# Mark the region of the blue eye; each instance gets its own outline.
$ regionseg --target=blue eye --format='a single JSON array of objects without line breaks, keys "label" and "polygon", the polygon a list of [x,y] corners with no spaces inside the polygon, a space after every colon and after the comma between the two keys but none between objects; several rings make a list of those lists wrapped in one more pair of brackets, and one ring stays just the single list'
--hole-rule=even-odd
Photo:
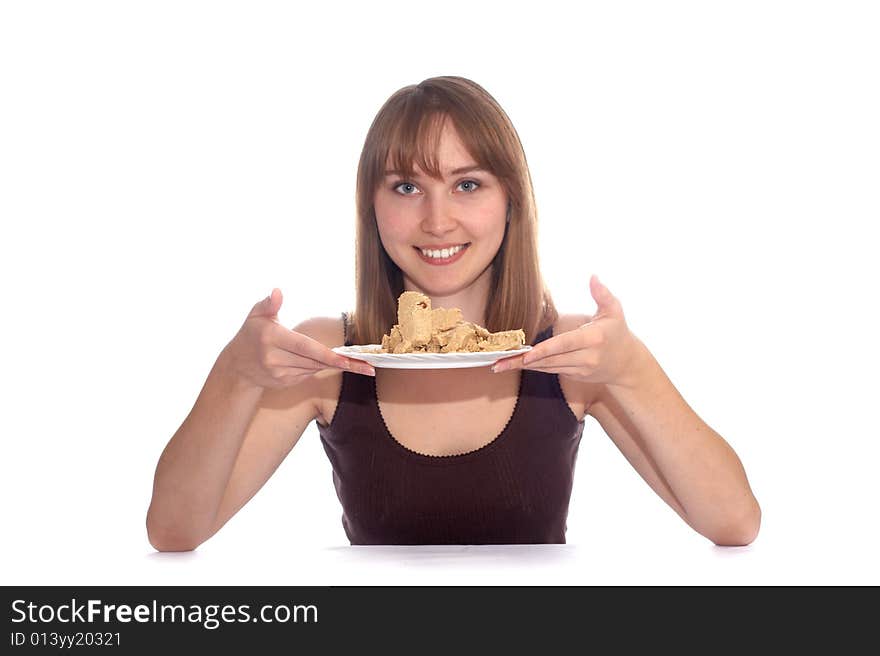
[{"label": "blue eye", "polygon": [[392,190],[397,191],[402,187],[408,190],[404,192],[397,192],[403,195],[412,195],[412,191],[416,189],[415,185],[411,183],[407,182],[401,182],[393,184]]},{"label": "blue eye", "polygon": [[[394,182],[391,188],[402,195],[413,195],[418,189],[413,183],[404,181]],[[469,185],[461,190],[467,193],[472,193],[478,189],[482,184],[475,180],[464,180],[456,186],[461,189],[464,185]]]}]

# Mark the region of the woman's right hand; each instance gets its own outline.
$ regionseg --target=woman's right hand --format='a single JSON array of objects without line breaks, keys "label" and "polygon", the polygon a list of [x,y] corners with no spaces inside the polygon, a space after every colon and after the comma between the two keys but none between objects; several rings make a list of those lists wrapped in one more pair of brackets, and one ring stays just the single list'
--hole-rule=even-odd
[{"label": "woman's right hand", "polygon": [[280,289],[273,289],[271,295],[254,306],[237,334],[224,349],[228,369],[233,375],[251,385],[259,387],[276,389],[291,386],[324,369],[335,368],[373,376],[373,368],[367,363],[339,355],[321,343],[301,333],[285,328],[278,322],[277,315],[282,303],[282,295]]}]

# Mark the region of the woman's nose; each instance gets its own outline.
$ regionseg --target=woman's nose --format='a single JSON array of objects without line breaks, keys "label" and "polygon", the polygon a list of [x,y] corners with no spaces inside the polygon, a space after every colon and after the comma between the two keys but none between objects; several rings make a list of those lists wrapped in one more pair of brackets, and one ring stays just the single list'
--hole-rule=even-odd
[{"label": "woman's nose", "polygon": [[455,228],[457,224],[457,220],[454,216],[455,212],[451,204],[444,201],[444,199],[435,197],[436,198],[429,199],[425,206],[424,214],[422,220],[422,227],[426,232],[439,233],[445,233]]}]

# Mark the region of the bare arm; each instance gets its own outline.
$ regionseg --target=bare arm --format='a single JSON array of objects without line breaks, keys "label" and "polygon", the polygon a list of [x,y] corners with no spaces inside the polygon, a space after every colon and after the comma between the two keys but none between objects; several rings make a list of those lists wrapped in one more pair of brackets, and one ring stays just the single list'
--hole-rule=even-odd
[{"label": "bare arm", "polygon": [[619,300],[593,275],[590,280],[590,289],[598,311],[577,328],[563,332],[537,345],[526,354],[502,360],[493,370],[520,367],[569,377],[573,384],[586,383],[585,391],[595,398],[587,414],[593,416],[651,487],[695,530],[719,545],[744,545],[754,541],[760,527],[761,509],[751,490],[741,461],[727,442],[704,422],[684,400],[648,349],[628,328]]},{"label": "bare arm", "polygon": [[718,545],[729,546],[750,544],[757,535],[760,526],[761,510],[751,490],[743,467],[737,455],[725,440],[702,420],[686,402],[646,347],[640,341],[637,373],[629,386],[605,385],[589,411],[645,480],[692,528]]},{"label": "bare arm", "polygon": [[334,354],[328,346],[334,339],[334,319],[310,319],[289,330],[279,325],[276,319],[281,294],[274,294],[255,306],[236,338],[223,348],[188,416],[166,446],[158,461],[146,523],[149,542],[160,551],[192,550],[213,535],[262,487],[300,438],[308,424],[320,414],[321,381],[336,367],[367,374],[368,365]]},{"label": "bare arm", "polygon": [[152,500],[147,515],[147,529],[150,542],[156,549],[164,551],[192,550],[209,536],[221,501],[248,428],[257,410],[263,389],[236,377],[230,372],[225,350],[217,359],[191,411],[162,453],[155,472]]}]

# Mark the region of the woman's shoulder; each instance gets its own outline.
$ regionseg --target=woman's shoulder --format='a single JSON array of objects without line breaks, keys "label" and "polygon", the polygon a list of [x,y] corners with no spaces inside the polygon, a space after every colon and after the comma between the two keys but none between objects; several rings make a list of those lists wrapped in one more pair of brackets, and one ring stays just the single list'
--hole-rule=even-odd
[{"label": "woman's shoulder", "polygon": [[[344,345],[345,341],[345,331],[343,318],[341,314],[336,317],[319,316],[305,319],[291,329],[320,343],[328,349]],[[319,421],[324,425],[329,424],[328,416],[332,417],[331,406],[338,398],[342,382],[342,370],[334,367],[327,367],[315,373],[311,378],[310,384],[314,385],[314,391],[319,411]]]},{"label": "woman's shoulder", "polygon": [[291,329],[302,334],[303,334],[319,342],[328,348],[332,348],[344,345],[345,341],[345,329],[342,315],[335,317],[330,317],[322,316],[309,318],[302,321]]},{"label": "woman's shoulder", "polygon": [[560,313],[556,321],[554,322],[552,334],[554,336],[573,330],[587,323],[591,320],[593,315],[572,313],[568,314],[564,314]]}]

